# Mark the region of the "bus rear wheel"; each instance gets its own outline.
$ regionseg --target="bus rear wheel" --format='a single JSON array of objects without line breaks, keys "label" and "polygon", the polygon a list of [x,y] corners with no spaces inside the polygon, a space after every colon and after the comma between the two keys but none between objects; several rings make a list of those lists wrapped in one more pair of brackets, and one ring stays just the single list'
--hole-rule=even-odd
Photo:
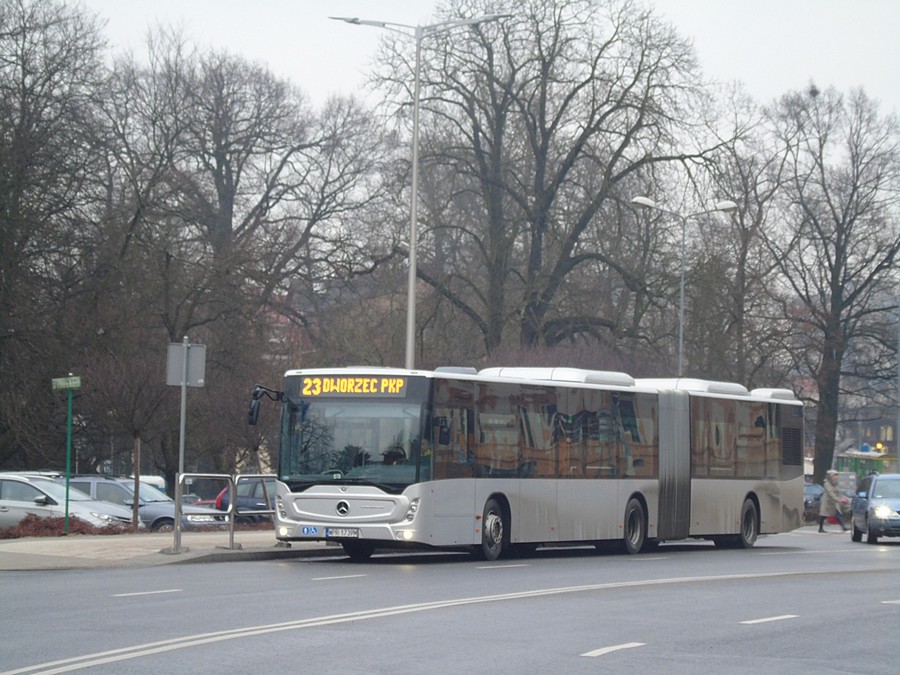
[{"label": "bus rear wheel", "polygon": [[738,548],[752,548],[757,540],[759,529],[759,517],[756,505],[751,499],[746,499],[742,507],[741,516],[741,529],[736,542]]},{"label": "bus rear wheel", "polygon": [[741,509],[740,528],[739,534],[735,535],[721,535],[712,538],[717,548],[741,548],[748,549],[753,547],[757,539],[759,531],[759,519],[758,510],[754,501],[748,498],[744,502]]},{"label": "bus rear wheel", "polygon": [[506,526],[503,509],[498,501],[492,498],[486,502],[483,515],[482,526],[482,542],[477,552],[484,560],[493,561],[498,559],[502,552]]},{"label": "bus rear wheel", "polygon": [[642,503],[636,498],[631,498],[627,504],[624,519],[624,539],[623,543],[625,552],[629,554],[636,554],[641,552],[645,544],[647,531],[646,526],[646,515]]}]

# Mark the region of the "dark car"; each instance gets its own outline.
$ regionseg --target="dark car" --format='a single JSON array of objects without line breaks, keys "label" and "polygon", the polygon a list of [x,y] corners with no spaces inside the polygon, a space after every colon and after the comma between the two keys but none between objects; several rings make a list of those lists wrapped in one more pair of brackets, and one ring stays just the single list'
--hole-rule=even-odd
[{"label": "dark car", "polygon": [[815,521],[819,514],[821,498],[824,491],[823,486],[815,483],[808,483],[804,485],[804,519],[807,521]]},{"label": "dark car", "polygon": [[[71,486],[84,492],[93,498],[132,508],[134,501],[134,479],[120,479],[102,475],[79,475],[71,477],[70,482]],[[173,499],[153,486],[142,483],[139,488],[139,518],[145,526],[157,531],[170,531],[174,528],[175,503]],[[201,527],[220,527],[228,524],[228,517],[209,508],[182,504],[182,529],[195,529]]]},{"label": "dark car", "polygon": [[858,490],[852,501],[851,507],[852,517],[852,541],[860,542],[864,533],[868,544],[876,544],[880,536],[900,537],[900,485],[900,474],[870,474],[863,478]]},{"label": "dark car", "polygon": [[[262,478],[247,478],[239,480],[236,485],[236,503],[237,513],[235,522],[264,522],[270,520],[270,514],[260,514],[256,515],[247,512],[273,510],[275,506],[275,494],[276,490],[274,477],[267,477],[264,482]],[[229,489],[225,487],[215,499],[215,508],[222,511],[227,511],[230,503]]]}]

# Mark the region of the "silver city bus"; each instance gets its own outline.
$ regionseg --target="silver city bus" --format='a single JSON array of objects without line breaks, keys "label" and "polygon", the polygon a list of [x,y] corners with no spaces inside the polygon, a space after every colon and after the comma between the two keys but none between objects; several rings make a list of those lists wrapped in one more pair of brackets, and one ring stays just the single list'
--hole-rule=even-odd
[{"label": "silver city bus", "polygon": [[250,417],[255,421],[261,396],[267,391],[283,405],[276,491],[276,538],[285,542],[319,540],[338,541],[351,559],[367,559],[376,548],[429,547],[466,548],[491,561],[506,552],[534,550],[538,545],[617,542],[634,554],[666,541],[690,538],[711,539],[717,546],[751,547],[760,534],[786,532],[803,524],[803,406],[788,389],[748,389],[737,384],[690,379],[637,380],[624,373],[561,368],[442,369],[425,371],[363,367],[287,371],[281,392],[256,387]]}]

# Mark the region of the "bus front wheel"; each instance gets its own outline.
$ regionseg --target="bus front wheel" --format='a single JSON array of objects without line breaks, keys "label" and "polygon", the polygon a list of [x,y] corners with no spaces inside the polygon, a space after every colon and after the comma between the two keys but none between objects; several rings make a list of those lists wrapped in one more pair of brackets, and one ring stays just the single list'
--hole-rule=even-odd
[{"label": "bus front wheel", "polygon": [[503,509],[497,499],[489,499],[485,505],[482,524],[482,542],[478,552],[483,559],[490,561],[498,560],[502,552],[504,536],[506,528]]},{"label": "bus front wheel", "polygon": [[646,539],[646,517],[643,506],[637,498],[631,498],[626,507],[624,519],[624,549],[627,554],[638,554],[644,547]]}]

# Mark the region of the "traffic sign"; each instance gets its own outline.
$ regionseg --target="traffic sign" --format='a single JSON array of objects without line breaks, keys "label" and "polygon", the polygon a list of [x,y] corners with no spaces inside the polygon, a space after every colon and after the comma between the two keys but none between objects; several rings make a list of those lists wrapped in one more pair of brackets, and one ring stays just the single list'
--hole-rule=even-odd
[{"label": "traffic sign", "polygon": [[81,387],[81,378],[78,376],[71,376],[63,378],[55,378],[51,380],[52,387],[52,391],[80,389]]}]

